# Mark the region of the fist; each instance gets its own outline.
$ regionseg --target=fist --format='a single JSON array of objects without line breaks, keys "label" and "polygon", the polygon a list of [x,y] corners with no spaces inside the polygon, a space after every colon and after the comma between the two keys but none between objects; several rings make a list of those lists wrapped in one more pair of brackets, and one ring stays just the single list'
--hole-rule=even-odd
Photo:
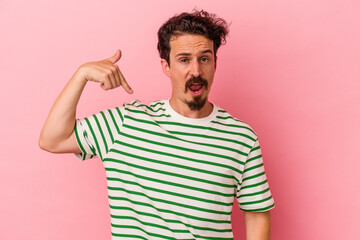
[{"label": "fist", "polygon": [[102,89],[107,90],[115,88],[122,86],[128,93],[132,94],[133,91],[126,81],[119,68],[116,62],[118,62],[121,57],[121,51],[117,49],[115,55],[103,60],[95,62],[89,62],[82,65],[78,70],[82,75],[86,81],[91,81],[101,83],[100,86]]}]

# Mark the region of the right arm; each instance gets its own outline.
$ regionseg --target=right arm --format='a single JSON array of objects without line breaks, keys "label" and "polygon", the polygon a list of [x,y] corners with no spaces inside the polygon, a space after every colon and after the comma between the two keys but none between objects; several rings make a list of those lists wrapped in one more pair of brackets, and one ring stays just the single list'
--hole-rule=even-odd
[{"label": "right arm", "polygon": [[53,105],[41,132],[39,140],[39,145],[41,149],[55,153],[80,153],[81,151],[77,144],[74,132],[76,117],[76,108],[83,90],[88,81],[92,81],[101,83],[101,87],[105,90],[112,89],[121,86],[130,94],[134,93],[125,80],[118,67],[115,63],[121,58],[121,52],[118,50],[114,56],[97,62],[92,62],[86,63],[80,66],[60,94]]}]

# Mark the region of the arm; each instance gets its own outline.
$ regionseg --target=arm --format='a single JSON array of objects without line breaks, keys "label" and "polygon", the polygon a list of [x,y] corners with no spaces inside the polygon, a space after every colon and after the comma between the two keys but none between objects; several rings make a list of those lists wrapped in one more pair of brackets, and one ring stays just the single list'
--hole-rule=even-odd
[{"label": "arm", "polygon": [[270,211],[265,211],[267,212],[244,212],[244,215],[246,227],[246,240],[270,240]]},{"label": "arm", "polygon": [[105,90],[112,89],[122,85],[129,94],[133,92],[125,80],[118,67],[115,63],[121,58],[121,52],[118,50],[114,56],[97,62],[91,62],[83,64],[75,73],[60,94],[53,105],[41,132],[39,140],[39,145],[41,149],[55,153],[80,153],[81,151],[77,144],[74,132],[76,117],[76,108],[84,87],[88,81],[92,81],[101,83],[101,87]]}]

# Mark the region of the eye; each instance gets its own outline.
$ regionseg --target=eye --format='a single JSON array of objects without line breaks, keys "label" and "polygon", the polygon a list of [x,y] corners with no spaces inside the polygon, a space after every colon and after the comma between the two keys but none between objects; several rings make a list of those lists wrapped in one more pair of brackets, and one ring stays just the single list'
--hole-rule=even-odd
[{"label": "eye", "polygon": [[181,57],[180,62],[184,63],[188,62],[188,59],[186,58],[182,58]]},{"label": "eye", "polygon": [[210,60],[206,57],[202,57],[200,60],[203,62],[209,61]]}]

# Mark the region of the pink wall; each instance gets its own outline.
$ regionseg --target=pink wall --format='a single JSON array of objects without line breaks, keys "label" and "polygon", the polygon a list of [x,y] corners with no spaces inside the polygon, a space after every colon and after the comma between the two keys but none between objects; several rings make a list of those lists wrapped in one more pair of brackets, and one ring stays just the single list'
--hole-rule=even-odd
[{"label": "pink wall", "polygon": [[[43,0],[22,1],[15,0],[0,2],[0,65],[1,129],[0,192],[0,239],[58,240],[63,239],[110,239],[110,224],[104,168],[99,160],[79,161],[72,155],[53,155],[40,150],[37,145],[39,133],[54,100],[78,66],[87,61],[99,60],[111,56],[117,48],[123,49],[123,57],[118,64],[136,93],[130,97],[121,89],[105,92],[95,84],[88,85],[79,104],[78,115],[82,117],[136,98],[148,103],[152,100],[170,97],[170,81],[162,74],[156,46],[156,30],[167,18],[180,11],[189,11],[196,6],[217,14],[232,23],[228,43],[219,50],[218,67],[211,100],[251,125],[257,132],[261,141],[267,174],[276,205],[272,213],[272,239],[286,240],[323,239],[360,239],[360,181],[359,177],[360,95],[360,28],[359,1],[344,0],[250,1],[154,1],[81,1],[65,0],[56,2]],[[245,239],[242,213],[236,208],[233,216],[235,239]]]}]

